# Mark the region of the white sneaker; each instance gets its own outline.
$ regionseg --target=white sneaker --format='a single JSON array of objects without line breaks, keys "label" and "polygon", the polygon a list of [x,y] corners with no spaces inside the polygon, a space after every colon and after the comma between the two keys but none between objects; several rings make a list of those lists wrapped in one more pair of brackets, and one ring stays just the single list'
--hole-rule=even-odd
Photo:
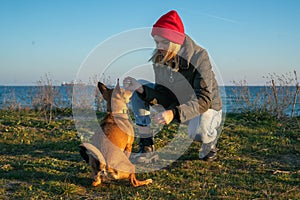
[{"label": "white sneaker", "polygon": [[199,153],[199,158],[202,160],[213,160],[215,159],[217,154],[218,148],[216,148],[216,142],[214,141],[206,144],[203,143],[201,146]]}]

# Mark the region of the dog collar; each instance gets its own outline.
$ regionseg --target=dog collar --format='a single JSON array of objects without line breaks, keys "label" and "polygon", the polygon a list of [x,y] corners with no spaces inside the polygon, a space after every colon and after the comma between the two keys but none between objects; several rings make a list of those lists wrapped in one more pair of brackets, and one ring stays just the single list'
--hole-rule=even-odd
[{"label": "dog collar", "polygon": [[128,118],[128,109],[124,109],[120,112],[112,112],[110,113],[114,116],[113,117]]},{"label": "dog collar", "polygon": [[122,111],[118,112],[111,112],[114,114],[128,114],[128,109],[122,109]]}]

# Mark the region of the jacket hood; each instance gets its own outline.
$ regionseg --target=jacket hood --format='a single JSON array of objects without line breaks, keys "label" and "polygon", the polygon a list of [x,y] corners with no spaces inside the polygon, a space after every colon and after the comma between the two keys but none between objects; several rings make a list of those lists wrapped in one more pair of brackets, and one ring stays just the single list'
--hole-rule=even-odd
[{"label": "jacket hood", "polygon": [[200,49],[201,48],[197,45],[195,43],[187,34],[184,42],[181,48],[184,50],[179,54],[180,58],[180,68],[183,69],[188,69],[190,65],[192,59],[195,54],[196,51],[197,53]]}]

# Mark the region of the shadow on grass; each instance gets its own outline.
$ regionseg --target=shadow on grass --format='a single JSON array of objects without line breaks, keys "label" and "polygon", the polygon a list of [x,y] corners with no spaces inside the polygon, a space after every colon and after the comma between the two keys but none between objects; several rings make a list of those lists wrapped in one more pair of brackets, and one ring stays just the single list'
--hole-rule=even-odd
[{"label": "shadow on grass", "polygon": [[67,178],[70,183],[78,184],[79,182],[82,186],[86,186],[90,184],[90,179],[84,174],[88,174],[88,166],[83,165],[83,161],[79,154],[79,150],[78,146],[80,142],[76,140],[70,140],[66,141],[53,141],[55,142],[48,141],[29,144],[14,144],[0,143],[2,150],[0,154],[1,158],[0,163],[0,178],[30,182],[49,181],[55,181],[64,182]]},{"label": "shadow on grass", "polygon": [[[237,115],[227,117],[228,121],[226,122],[218,144],[218,159],[213,162],[206,162],[198,159],[198,153],[201,143],[193,142],[183,155],[169,166],[154,172],[137,174],[138,179],[153,178],[153,184],[139,188],[133,188],[127,180],[105,183],[95,188],[91,187],[90,168],[81,158],[78,151],[78,146],[80,142],[76,137],[76,129],[65,131],[65,126],[72,127],[70,123],[60,122],[43,129],[42,125],[38,128],[26,121],[19,124],[26,128],[19,127],[18,122],[8,122],[0,128],[0,195],[6,195],[8,199],[20,199],[24,198],[43,199],[57,199],[61,198],[68,199],[104,199],[149,199],[153,198],[162,199],[219,199],[253,199],[257,198],[264,199],[299,199],[299,124],[295,123],[287,126],[280,126],[272,122],[268,126],[268,122],[250,123]],[[163,146],[164,142],[171,138],[172,131],[167,130],[159,136],[157,144]],[[15,126],[11,130],[9,126]]]}]

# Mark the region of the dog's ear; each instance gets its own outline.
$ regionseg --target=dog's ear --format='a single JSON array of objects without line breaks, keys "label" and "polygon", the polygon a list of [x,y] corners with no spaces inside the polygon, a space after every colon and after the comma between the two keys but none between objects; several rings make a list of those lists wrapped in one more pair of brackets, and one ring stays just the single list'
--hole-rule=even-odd
[{"label": "dog's ear", "polygon": [[115,89],[119,91],[120,91],[120,88],[119,79],[118,77],[117,82]]},{"label": "dog's ear", "polygon": [[98,82],[98,88],[103,96],[103,97],[107,102],[108,100],[108,96],[109,96],[108,92],[109,90],[106,85],[105,86],[102,82]]}]

